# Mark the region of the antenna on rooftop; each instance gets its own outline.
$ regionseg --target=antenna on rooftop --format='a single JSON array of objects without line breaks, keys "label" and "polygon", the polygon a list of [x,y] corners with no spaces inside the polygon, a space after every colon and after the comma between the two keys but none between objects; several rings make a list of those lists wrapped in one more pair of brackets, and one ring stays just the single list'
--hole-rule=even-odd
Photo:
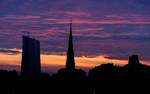
[{"label": "antenna on rooftop", "polygon": [[29,37],[31,36],[29,35],[31,35],[29,31],[22,31],[23,33],[23,35],[25,35]]}]

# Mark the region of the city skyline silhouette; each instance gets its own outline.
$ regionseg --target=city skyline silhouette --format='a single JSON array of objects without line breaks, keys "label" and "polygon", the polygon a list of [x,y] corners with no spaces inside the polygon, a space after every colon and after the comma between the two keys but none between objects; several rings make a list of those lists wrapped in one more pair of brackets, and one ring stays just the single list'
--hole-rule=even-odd
[{"label": "city skyline silhouette", "polygon": [[[39,68],[40,69],[36,71],[42,72],[41,71],[41,67],[42,69],[46,68],[40,65],[44,65],[41,62],[42,61],[41,58],[43,54],[41,54],[41,52],[40,45],[39,40],[33,39],[35,38],[29,38],[33,35],[29,33],[31,32],[27,32],[26,36],[21,37],[23,38],[22,45],[23,48],[22,49],[24,50],[20,51],[17,49],[13,49],[7,50],[9,49],[4,50],[5,53],[6,51],[6,56],[8,52],[8,55],[19,54],[21,53],[22,54],[21,58],[22,57],[20,62],[22,62],[21,66],[16,66],[20,69],[17,69],[18,73],[20,71],[22,72],[19,67],[22,67],[23,63],[28,62],[26,61],[30,61],[30,60],[22,60],[25,58],[27,59],[28,58],[32,59],[31,61],[36,61],[39,62],[37,65]],[[75,69],[75,62],[75,57],[78,58],[78,56],[74,55],[73,45],[73,41],[77,42],[74,40],[73,39],[72,33],[73,29],[72,31],[73,26],[72,28],[73,21],[69,22],[71,23],[67,23],[69,24],[69,28],[70,32],[69,30],[68,46],[67,53],[66,55],[64,53],[64,61],[62,61],[67,63],[60,65],[62,67],[58,67],[55,72],[50,72],[53,70],[47,71],[45,72],[49,72],[51,74],[56,73],[58,69],[65,67],[69,69]],[[106,56],[105,58],[105,56],[101,58],[98,59],[105,59],[106,61],[105,63],[101,63],[96,65],[97,64],[90,66],[85,66],[83,65],[90,62],[86,62],[82,65],[84,66],[79,67],[81,65],[76,66],[78,69],[83,68],[87,73],[89,69],[90,70],[93,67],[109,63],[113,63],[119,66],[121,65],[122,66],[127,64],[128,60],[120,60],[114,59],[114,60]],[[39,45],[39,46],[35,47],[32,45],[34,40],[36,41],[35,45]],[[37,54],[35,52],[37,52],[38,54],[36,58],[35,56],[35,60],[32,58],[34,58],[33,56]],[[142,61],[142,63],[147,65],[149,64],[145,64],[148,62]],[[26,55],[27,50],[29,50],[27,54],[29,54],[25,56],[24,53],[24,51]],[[48,61],[47,61],[45,62],[52,63]],[[30,40],[32,42],[27,42]],[[32,55],[30,56],[30,51],[31,53]],[[91,60],[93,59],[89,60],[89,61],[93,61]],[[35,51],[34,53],[33,48]],[[33,67],[31,68],[35,69]],[[48,67],[49,69],[51,68],[49,67]],[[29,70],[32,71],[32,70],[33,69]],[[27,45],[29,46],[24,46]],[[95,59],[97,58],[92,58]],[[122,62],[123,64],[120,63]],[[42,71],[44,72],[43,69]],[[1,50],[3,51],[3,49]],[[33,49],[31,50],[29,49]],[[60,56],[62,56],[61,54]],[[79,61],[78,59],[77,61]],[[97,60],[96,62],[98,62]],[[30,65],[32,66],[34,65]],[[30,46],[31,44],[31,47]],[[37,49],[39,50],[36,50]],[[66,57],[66,60],[65,58]],[[88,57],[87,58],[88,60]],[[132,63],[132,60],[131,61]],[[60,64],[60,61],[59,62]],[[5,68],[5,65],[4,66]],[[10,66],[11,68],[11,65]],[[7,68],[6,69],[7,71]],[[14,69],[15,71],[15,68]]]},{"label": "city skyline silhouette", "polygon": [[[63,93],[68,94],[72,93],[73,94],[99,94],[108,93],[107,89],[115,89],[117,86],[118,90],[124,91],[123,90],[123,89],[119,86],[124,87],[128,84],[130,84],[135,87],[140,87],[141,90],[141,86],[135,84],[136,82],[149,85],[148,84],[150,80],[150,66],[145,65],[140,63],[139,56],[137,55],[133,55],[129,57],[128,64],[127,64],[123,66],[115,66],[114,64],[110,63],[100,65],[93,68],[91,68],[87,75],[82,69],[76,69],[74,57],[73,42],[72,28],[72,24],[71,22],[70,27],[68,45],[66,64],[66,67],[58,70],[58,72],[52,75],[46,74],[48,73],[41,72],[40,59],[40,43],[38,40],[31,38],[28,36],[23,36],[23,47],[21,69],[21,74],[18,74],[16,70],[10,71],[4,70],[0,70],[0,82],[2,85],[1,89],[2,88],[1,93],[6,94],[13,93],[18,94],[23,93],[21,94],[32,93],[41,93],[39,94],[47,93],[51,93],[58,94]],[[126,87],[126,91],[135,92],[139,90],[134,89],[130,90],[130,87]],[[115,90],[110,92],[119,94],[121,92]],[[9,87],[7,88],[3,87],[5,85],[13,85],[13,87]],[[111,86],[116,86],[114,87]]]},{"label": "city skyline silhouette", "polygon": [[[20,0],[16,0],[10,1],[4,0],[0,2],[1,9],[0,14],[1,14],[0,19],[0,68],[10,70],[14,69],[20,71],[19,67],[20,67],[22,47],[22,35],[26,35],[30,34],[31,37],[41,41],[41,59],[42,71],[51,71],[52,74],[64,66],[66,62],[66,55],[68,39],[68,30],[71,17],[73,21],[74,44],[75,58],[77,67],[85,70],[89,70],[91,68],[100,64],[111,63],[111,62],[117,65],[124,65],[128,63],[128,57],[134,54],[138,54],[141,59],[141,63],[144,64],[150,65],[150,54],[148,51],[150,50],[149,43],[150,40],[149,35],[150,35],[149,30],[150,30],[149,26],[150,22],[149,21],[150,17],[149,10],[149,0],[130,0],[122,1],[114,0],[116,1],[106,0],[96,0],[92,1],[86,0],[75,0],[77,1],[69,0],[60,1],[48,0],[41,1],[39,0],[25,0],[27,1]],[[48,70],[47,66],[54,70]],[[9,59],[3,59],[3,57],[7,58]],[[46,62],[51,61],[53,62]]]},{"label": "city skyline silhouette", "polygon": [[149,94],[150,76],[150,28],[150,0],[0,0],[0,94],[108,94],[123,94],[121,93],[129,94],[136,93]]}]

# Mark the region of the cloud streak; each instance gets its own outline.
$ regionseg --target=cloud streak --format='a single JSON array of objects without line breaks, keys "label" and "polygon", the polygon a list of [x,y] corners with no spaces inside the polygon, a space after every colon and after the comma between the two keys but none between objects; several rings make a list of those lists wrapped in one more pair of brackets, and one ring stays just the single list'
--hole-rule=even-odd
[{"label": "cloud streak", "polygon": [[19,54],[23,51],[21,50],[16,48],[10,49],[4,48],[0,48],[0,53],[3,54],[13,55],[14,54]]}]

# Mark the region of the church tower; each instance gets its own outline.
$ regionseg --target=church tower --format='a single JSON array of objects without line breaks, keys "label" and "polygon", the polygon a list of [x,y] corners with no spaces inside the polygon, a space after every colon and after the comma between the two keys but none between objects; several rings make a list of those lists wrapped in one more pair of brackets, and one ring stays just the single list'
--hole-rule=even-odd
[{"label": "church tower", "polygon": [[66,65],[66,69],[70,70],[74,70],[75,68],[75,61],[74,56],[73,43],[72,30],[72,21],[70,24],[70,31],[68,45],[67,56]]}]

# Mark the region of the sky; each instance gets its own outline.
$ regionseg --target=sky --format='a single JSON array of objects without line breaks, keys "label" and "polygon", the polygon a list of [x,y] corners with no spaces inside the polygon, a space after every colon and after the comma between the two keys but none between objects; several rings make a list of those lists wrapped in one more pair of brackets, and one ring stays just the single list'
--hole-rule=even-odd
[{"label": "sky", "polygon": [[69,28],[70,18],[73,22],[73,29],[74,47],[76,59],[76,63],[79,68],[87,69],[105,63],[113,63],[119,65],[127,64],[129,56],[133,54],[139,54],[142,63],[146,64],[150,64],[150,26],[150,0],[0,0],[0,69],[16,69],[20,70],[18,66],[20,66],[21,62],[22,35],[27,35],[27,32],[30,32],[30,36],[39,40],[41,44],[41,51],[42,65],[43,71],[55,71],[60,68],[64,66],[66,58],[67,45],[69,32]]}]

